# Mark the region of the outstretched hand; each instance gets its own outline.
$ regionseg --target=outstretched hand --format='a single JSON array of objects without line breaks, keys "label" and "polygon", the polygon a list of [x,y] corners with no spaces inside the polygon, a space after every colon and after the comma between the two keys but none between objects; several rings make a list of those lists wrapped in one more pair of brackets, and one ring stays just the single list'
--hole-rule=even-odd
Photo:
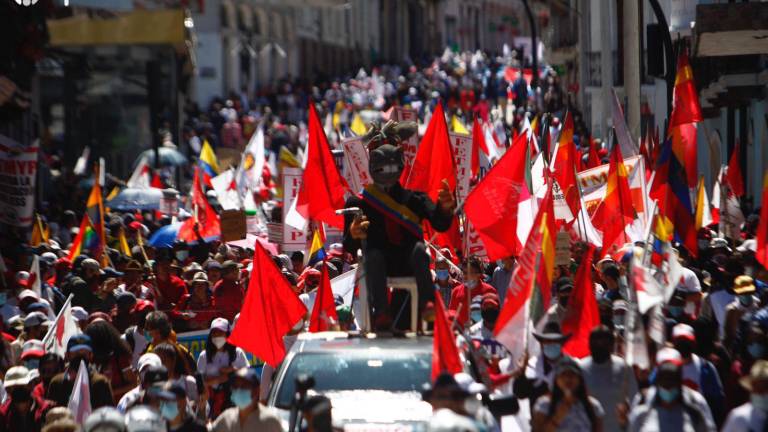
[{"label": "outstretched hand", "polygon": [[364,215],[359,217],[355,217],[350,225],[349,230],[351,237],[356,240],[363,240],[367,238],[367,230],[370,224],[370,222]]},{"label": "outstretched hand", "polygon": [[438,192],[438,204],[441,210],[446,213],[453,213],[456,207],[456,202],[450,189],[447,179],[443,179],[441,183],[441,187]]}]

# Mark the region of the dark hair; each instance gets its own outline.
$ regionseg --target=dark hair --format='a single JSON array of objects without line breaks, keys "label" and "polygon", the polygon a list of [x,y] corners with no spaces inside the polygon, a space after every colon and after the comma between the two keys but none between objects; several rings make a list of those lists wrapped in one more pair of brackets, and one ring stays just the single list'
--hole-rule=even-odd
[{"label": "dark hair", "polygon": [[[592,432],[596,431],[597,423],[597,417],[588,395],[585,382],[582,373],[577,373],[579,380],[579,384],[575,392],[576,399],[581,402],[589,419]],[[555,414],[556,409],[563,397],[563,393],[556,382],[556,376],[555,378],[552,387],[551,399],[547,416],[548,418],[552,418]]]},{"label": "dark hair", "polygon": [[[175,370],[173,371],[176,375],[180,376],[189,374],[185,361],[181,357],[178,352],[176,346],[170,343],[162,343],[154,347],[152,352],[156,354],[161,357],[165,355],[173,357],[175,361]],[[169,369],[169,375],[172,373]]]},{"label": "dark hair", "polygon": [[484,264],[481,258],[475,255],[471,255],[467,258],[466,267],[471,268],[477,272],[482,274],[484,271]]},{"label": "dark hair", "polygon": [[594,339],[607,339],[612,346],[615,340],[615,335],[608,326],[602,324],[593,328],[589,336],[589,340],[591,341]]},{"label": "dark hair", "polygon": [[[216,349],[214,344],[212,342],[212,337],[210,331],[206,339],[206,343],[205,348],[206,358],[209,364],[213,364],[213,359],[216,353]],[[221,350],[228,354],[229,364],[231,365],[235,359],[236,355],[236,347],[228,342],[227,341]],[[226,335],[229,336],[230,334],[230,330],[227,330]]]},{"label": "dark hair", "polygon": [[65,367],[65,363],[63,358],[57,354],[53,353],[46,353],[41,357],[39,361],[39,365],[41,366],[45,363],[50,362],[55,362],[57,369],[57,373],[64,371]]},{"label": "dark hair", "polygon": [[619,268],[617,266],[613,265],[608,265],[603,271],[603,276],[605,276],[609,277],[614,280],[618,280],[620,276]]},{"label": "dark hair", "polygon": [[95,359],[106,362],[113,356],[117,357],[132,354],[132,350],[126,341],[122,339],[120,334],[116,328],[108,322],[103,320],[98,320],[91,323],[86,327],[85,332],[91,339]]},{"label": "dark hair", "polygon": [[164,312],[160,311],[153,311],[147,315],[145,323],[145,329],[148,327],[159,332],[162,337],[166,338],[170,335],[172,328],[170,321],[168,317]]}]

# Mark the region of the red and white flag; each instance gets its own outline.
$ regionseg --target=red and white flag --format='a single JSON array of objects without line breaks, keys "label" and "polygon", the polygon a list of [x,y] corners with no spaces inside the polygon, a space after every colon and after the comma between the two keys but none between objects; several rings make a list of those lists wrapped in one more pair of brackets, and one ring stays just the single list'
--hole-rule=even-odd
[{"label": "red and white flag", "polygon": [[29,271],[30,276],[27,281],[27,285],[29,289],[33,291],[41,298],[41,277],[40,272],[39,257],[38,255],[34,255],[32,264]]},{"label": "red and white flag", "polygon": [[134,171],[131,176],[126,183],[129,188],[148,189],[152,187],[151,184],[152,177],[151,176],[151,170],[146,158],[142,158],[137,165]]},{"label": "red and white flag", "polygon": [[83,424],[88,416],[90,415],[92,410],[90,398],[89,379],[88,371],[84,361],[81,360],[68,405],[68,409],[72,412],[74,419],[77,424]]},{"label": "red and white flag", "polygon": [[43,339],[43,344],[47,353],[55,353],[63,358],[66,353],[66,346],[71,336],[81,333],[79,328],[72,314],[71,300],[73,296],[70,295],[46,335]]}]

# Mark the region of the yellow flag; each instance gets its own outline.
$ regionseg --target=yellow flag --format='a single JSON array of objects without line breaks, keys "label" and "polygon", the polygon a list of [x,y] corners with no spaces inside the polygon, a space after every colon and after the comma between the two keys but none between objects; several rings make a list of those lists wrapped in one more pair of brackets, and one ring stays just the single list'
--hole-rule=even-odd
[{"label": "yellow flag", "polygon": [[39,215],[36,214],[31,236],[30,243],[30,247],[36,247],[43,243],[48,243],[49,237],[49,227],[43,227],[42,221]]},{"label": "yellow flag", "polygon": [[110,192],[106,198],[106,201],[109,201],[113,199],[119,194],[120,190],[121,189],[117,186],[115,186]]},{"label": "yellow flag", "polygon": [[451,123],[453,131],[453,132],[458,133],[469,135],[470,132],[467,129],[455,115],[453,115],[452,118]]},{"label": "yellow flag", "polygon": [[132,257],[131,250],[128,244],[124,229],[120,229],[119,236],[118,234],[119,246],[120,252],[129,257]]},{"label": "yellow flag", "polygon": [[367,131],[366,127],[360,115],[356,113],[353,118],[350,128],[357,136],[364,136]]}]

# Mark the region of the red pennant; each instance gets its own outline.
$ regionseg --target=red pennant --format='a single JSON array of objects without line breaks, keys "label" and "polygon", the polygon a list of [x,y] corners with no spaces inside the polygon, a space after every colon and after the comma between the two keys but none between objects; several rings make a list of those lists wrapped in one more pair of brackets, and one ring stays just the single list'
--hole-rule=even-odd
[{"label": "red pennant", "polygon": [[249,286],[239,318],[228,340],[232,344],[252,353],[276,369],[285,356],[284,337],[306,313],[306,308],[270,257],[266,250],[257,242]]},{"label": "red pennant", "polygon": [[592,260],[594,252],[594,247],[590,246],[582,258],[581,264],[576,272],[574,290],[570,298],[565,316],[562,322],[562,330],[564,334],[570,333],[571,337],[565,344],[563,348],[564,352],[573,357],[582,358],[590,355],[589,338],[591,331],[600,324],[600,319],[598,307],[594,291],[594,284],[592,280]]},{"label": "red pennant", "polygon": [[731,190],[736,197],[742,197],[745,193],[745,189],[743,177],[741,170],[740,155],[740,142],[737,140],[730,158],[728,165],[728,170],[726,175],[726,179],[729,185]]},{"label": "red pennant", "polygon": [[324,259],[322,267],[320,284],[317,289],[314,306],[310,318],[309,332],[320,332],[330,330],[332,323],[338,322],[338,318],[329,275],[328,272],[328,267]]},{"label": "red pennant", "polygon": [[433,382],[437,376],[444,372],[452,374],[460,373],[463,369],[456,344],[456,341],[445,311],[445,307],[440,293],[435,290],[435,312],[433,342],[433,352],[431,378]]},{"label": "red pennant", "polygon": [[451,191],[455,191],[457,178],[455,164],[449,139],[448,130],[442,106],[439,102],[423,137],[409,173],[403,172],[400,182],[405,188],[423,192],[429,195],[432,200],[436,201],[443,179],[447,180]]},{"label": "red pennant", "polygon": [[221,232],[219,216],[210,205],[207,200],[200,181],[200,169],[196,166],[195,168],[192,191],[193,211],[194,209],[193,216],[184,221],[179,229],[177,236],[178,239],[190,242],[198,241],[198,236],[195,232],[195,226],[197,223],[200,236],[204,239],[221,236]]}]

